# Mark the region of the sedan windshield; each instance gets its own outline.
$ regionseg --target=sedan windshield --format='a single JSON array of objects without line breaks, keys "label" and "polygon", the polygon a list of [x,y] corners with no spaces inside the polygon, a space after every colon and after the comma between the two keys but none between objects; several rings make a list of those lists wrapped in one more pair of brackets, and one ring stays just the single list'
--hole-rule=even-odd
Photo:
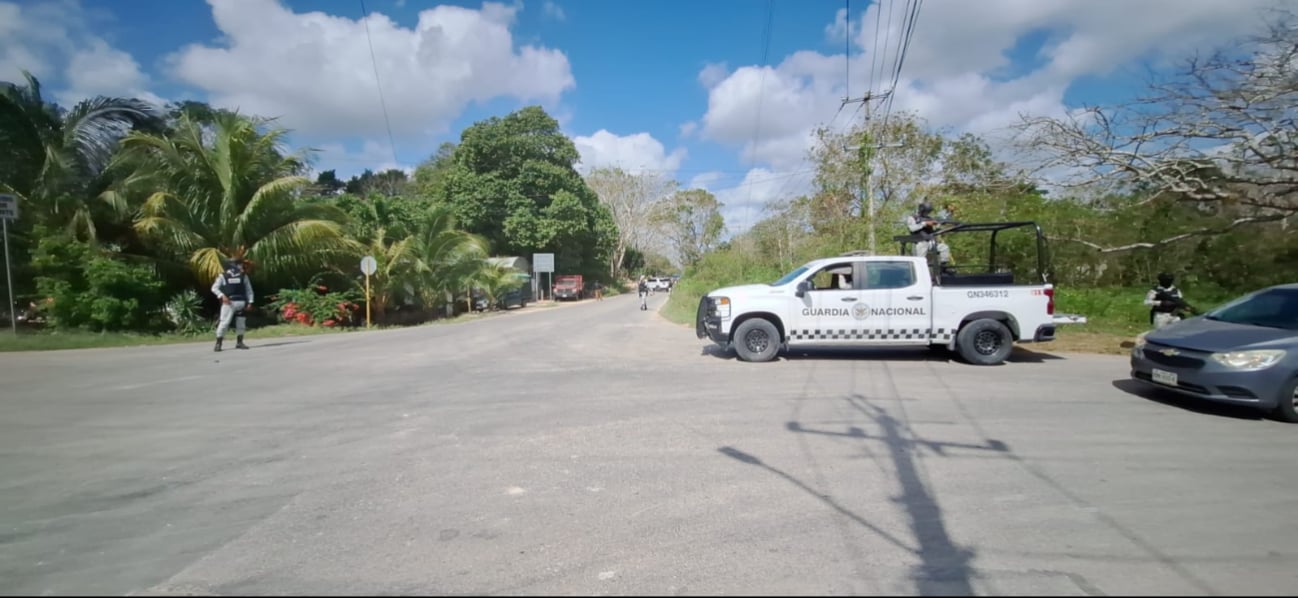
[{"label": "sedan windshield", "polygon": [[1232,323],[1290,330],[1298,330],[1298,289],[1269,289],[1242,297],[1212,311],[1205,316],[1207,319]]},{"label": "sedan windshield", "polygon": [[787,274],[776,281],[770,284],[770,286],[776,286],[776,287],[785,285],[789,283],[800,276],[808,270],[808,266],[804,265]]}]

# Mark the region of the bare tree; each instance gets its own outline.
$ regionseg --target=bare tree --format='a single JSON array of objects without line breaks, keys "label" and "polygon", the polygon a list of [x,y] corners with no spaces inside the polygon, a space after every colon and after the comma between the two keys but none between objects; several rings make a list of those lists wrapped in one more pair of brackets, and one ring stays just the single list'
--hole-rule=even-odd
[{"label": "bare tree", "polygon": [[618,228],[618,236],[610,260],[610,275],[616,278],[620,273],[628,248],[649,249],[655,231],[651,221],[656,206],[676,190],[677,183],[652,172],[631,174],[618,168],[599,168],[586,175],[586,183],[596,194],[601,202],[607,206]]},{"label": "bare tree", "polygon": [[1110,108],[1087,107],[1065,118],[1023,117],[1016,130],[1021,148],[1041,158],[1035,170],[1067,173],[1056,184],[1063,187],[1141,196],[1146,201],[1190,202],[1229,222],[1178,233],[1161,240],[1107,248],[1087,242],[1097,250],[1108,252],[1163,245],[1191,237],[1221,233],[1245,224],[1283,220],[1298,214],[1298,30],[1293,13],[1276,10],[1263,33],[1218,50],[1206,57],[1195,56],[1168,77],[1151,77],[1146,94],[1135,101]]},{"label": "bare tree", "polygon": [[714,195],[702,188],[675,192],[671,197],[657,205],[652,217],[652,223],[664,233],[684,268],[692,266],[708,252],[716,247],[725,229],[721,208],[725,207]]}]

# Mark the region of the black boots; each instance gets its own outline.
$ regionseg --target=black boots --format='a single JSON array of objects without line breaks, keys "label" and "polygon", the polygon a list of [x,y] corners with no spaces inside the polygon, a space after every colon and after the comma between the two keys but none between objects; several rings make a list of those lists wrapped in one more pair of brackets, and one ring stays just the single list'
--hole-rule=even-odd
[{"label": "black boots", "polygon": [[[237,336],[236,344],[235,348],[238,349],[245,349],[245,350],[250,348],[243,342],[243,335]],[[222,350],[223,338],[218,337],[215,344],[214,348],[214,352],[221,352]]]}]

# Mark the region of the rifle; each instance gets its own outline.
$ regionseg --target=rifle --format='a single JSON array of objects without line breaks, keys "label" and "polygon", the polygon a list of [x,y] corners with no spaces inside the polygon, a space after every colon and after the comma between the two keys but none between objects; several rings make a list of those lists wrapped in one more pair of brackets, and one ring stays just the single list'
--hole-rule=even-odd
[{"label": "rifle", "polygon": [[1174,295],[1165,291],[1158,291],[1155,297],[1156,301],[1162,304],[1170,304],[1172,308],[1172,313],[1176,314],[1179,316],[1183,313],[1188,313],[1192,315],[1198,315],[1202,312],[1197,308],[1185,301],[1182,297]]}]

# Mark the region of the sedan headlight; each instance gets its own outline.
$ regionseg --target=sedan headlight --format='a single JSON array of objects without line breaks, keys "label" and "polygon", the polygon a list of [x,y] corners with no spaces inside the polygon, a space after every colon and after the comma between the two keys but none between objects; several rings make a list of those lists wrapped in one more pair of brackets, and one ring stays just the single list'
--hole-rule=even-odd
[{"label": "sedan headlight", "polygon": [[731,314],[731,303],[729,297],[714,297],[713,299],[714,313],[721,318],[729,318]]},{"label": "sedan headlight", "polygon": [[1242,370],[1259,370],[1267,368],[1280,361],[1287,353],[1283,350],[1266,349],[1268,350],[1253,350],[1215,353],[1211,355],[1214,360],[1230,368]]},{"label": "sedan headlight", "polygon": [[1142,349],[1147,343],[1146,338],[1149,332],[1142,332],[1136,336],[1134,343],[1134,348],[1138,349]]}]

